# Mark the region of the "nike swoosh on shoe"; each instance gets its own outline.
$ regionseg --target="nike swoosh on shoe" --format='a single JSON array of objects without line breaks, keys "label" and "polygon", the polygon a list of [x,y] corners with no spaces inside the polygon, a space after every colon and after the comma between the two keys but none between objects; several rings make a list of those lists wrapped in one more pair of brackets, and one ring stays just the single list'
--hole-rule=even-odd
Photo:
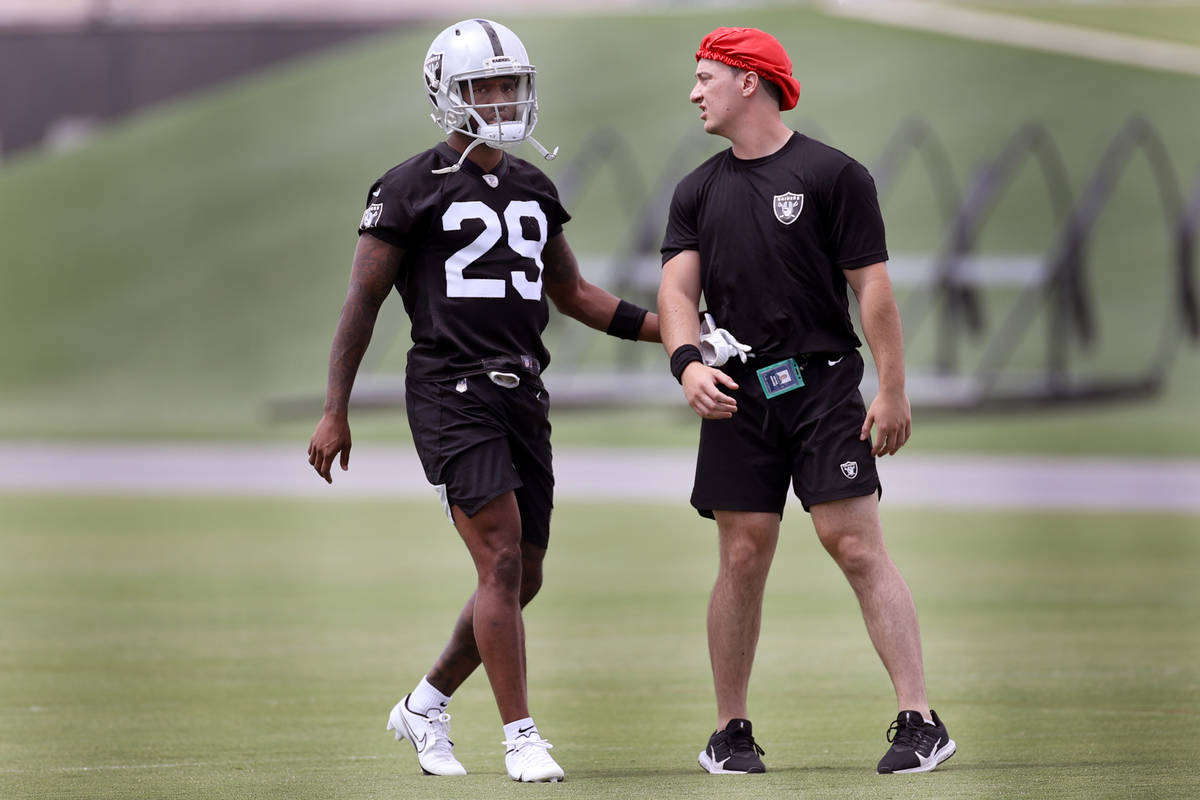
[{"label": "nike swoosh on shoe", "polygon": [[409,735],[410,741],[412,741],[418,753],[423,753],[426,747],[427,735],[422,735],[419,740],[413,730],[402,716],[402,721]]},{"label": "nike swoosh on shoe", "polygon": [[913,750],[918,759],[921,768],[924,769],[932,765],[936,764],[936,758],[939,752],[939,748],[942,742],[942,738],[938,738],[932,747],[928,756],[921,756],[920,751]]}]

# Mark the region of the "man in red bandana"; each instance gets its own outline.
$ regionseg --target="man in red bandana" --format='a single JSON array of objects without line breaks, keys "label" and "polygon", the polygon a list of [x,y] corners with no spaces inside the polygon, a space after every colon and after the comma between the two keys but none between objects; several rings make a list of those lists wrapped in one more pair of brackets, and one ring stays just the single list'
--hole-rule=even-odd
[{"label": "man in red bandana", "polygon": [[[705,131],[729,139],[732,145],[687,175],[676,187],[662,250],[663,272],[658,303],[663,342],[689,405],[702,419],[692,503],[703,516],[715,518],[719,533],[720,567],[708,610],[708,638],[717,699],[717,729],[698,758],[702,767],[716,775],[766,772],[747,712],[748,684],[760,627],[763,592],[777,542],[789,483],[810,515],[819,540],[842,569],[857,596],[872,641],[895,687],[900,713],[887,734],[892,745],[877,766],[879,773],[928,772],[955,753],[955,744],[927,700],[917,615],[909,588],[885,548],[877,505],[881,490],[874,459],[896,453],[910,437],[911,417],[904,376],[901,324],[886,267],[885,233],[873,180],[865,168],[845,154],[789,129],[780,114],[795,107],[800,89],[785,49],[774,37],[753,28],[718,28],[702,40],[690,100],[699,106]],[[848,307],[847,284],[858,297],[862,326],[879,374],[879,390],[868,410],[859,391],[864,365]],[[697,312],[702,292],[708,311],[698,333]]]}]

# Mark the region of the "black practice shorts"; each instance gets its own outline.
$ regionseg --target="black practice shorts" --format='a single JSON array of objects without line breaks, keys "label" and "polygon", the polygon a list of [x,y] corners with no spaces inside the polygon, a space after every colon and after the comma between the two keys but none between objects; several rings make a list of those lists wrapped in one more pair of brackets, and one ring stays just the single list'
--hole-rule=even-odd
[{"label": "black practice shorts", "polygon": [[406,380],[406,406],[414,443],[428,480],[435,485],[444,485],[447,500],[471,518],[490,501],[512,490],[515,494],[522,524],[522,540],[544,548],[548,545],[554,482],[550,439],[549,396],[540,380],[522,373],[520,385],[508,389],[495,384],[485,373],[464,378],[441,381]]},{"label": "black practice shorts", "polygon": [[869,442],[858,439],[867,413],[859,387],[864,367],[858,351],[839,354],[813,354],[804,360],[797,358],[805,386],[767,399],[756,372],[774,361],[752,358],[745,366],[735,359],[720,368],[738,383],[739,390],[723,390],[738,400],[738,409],[729,420],[702,420],[695,482],[691,502],[703,516],[712,518],[715,510],[783,513],[790,481],[806,512],[815,504],[882,492]]}]

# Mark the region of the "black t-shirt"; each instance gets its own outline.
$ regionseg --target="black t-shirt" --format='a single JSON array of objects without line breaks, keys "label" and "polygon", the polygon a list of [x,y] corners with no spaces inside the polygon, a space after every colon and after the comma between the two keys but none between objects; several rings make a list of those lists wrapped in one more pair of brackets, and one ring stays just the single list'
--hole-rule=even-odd
[{"label": "black t-shirt", "polygon": [[699,252],[702,288],[707,308],[716,321],[763,358],[780,358],[815,352],[845,352],[861,346],[849,315],[846,281],[842,270],[860,268],[888,260],[885,233],[874,182],[866,169],[844,153],[796,132],[778,152],[762,158],[747,160],[736,158],[729,149],[717,154],[680,181],[673,197],[661,256],[664,263],[684,249]]},{"label": "black t-shirt", "polygon": [[359,230],[405,250],[396,285],[412,323],[413,345],[408,354],[407,374],[414,379],[432,380],[463,376],[491,369],[514,368],[537,374],[550,362],[541,337],[548,320],[548,306],[543,292],[541,252],[548,240],[559,233],[570,217],[560,203],[553,182],[533,165],[505,153],[499,166],[489,175],[468,159],[458,172],[436,175],[430,171],[456,163],[460,155],[443,142],[391,169],[371,186]]}]

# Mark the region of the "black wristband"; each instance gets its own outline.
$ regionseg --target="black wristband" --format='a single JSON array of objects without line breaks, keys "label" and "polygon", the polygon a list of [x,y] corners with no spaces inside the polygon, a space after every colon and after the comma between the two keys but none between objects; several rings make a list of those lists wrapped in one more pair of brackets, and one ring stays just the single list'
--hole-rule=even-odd
[{"label": "black wristband", "polygon": [[615,337],[636,341],[639,337],[640,331],[648,310],[637,306],[624,300],[620,300],[608,327],[605,333]]},{"label": "black wristband", "polygon": [[691,344],[685,344],[678,347],[672,354],[670,360],[670,366],[672,374],[678,382],[682,383],[682,376],[683,372],[688,365],[694,362],[702,362],[702,357],[699,348]]}]

